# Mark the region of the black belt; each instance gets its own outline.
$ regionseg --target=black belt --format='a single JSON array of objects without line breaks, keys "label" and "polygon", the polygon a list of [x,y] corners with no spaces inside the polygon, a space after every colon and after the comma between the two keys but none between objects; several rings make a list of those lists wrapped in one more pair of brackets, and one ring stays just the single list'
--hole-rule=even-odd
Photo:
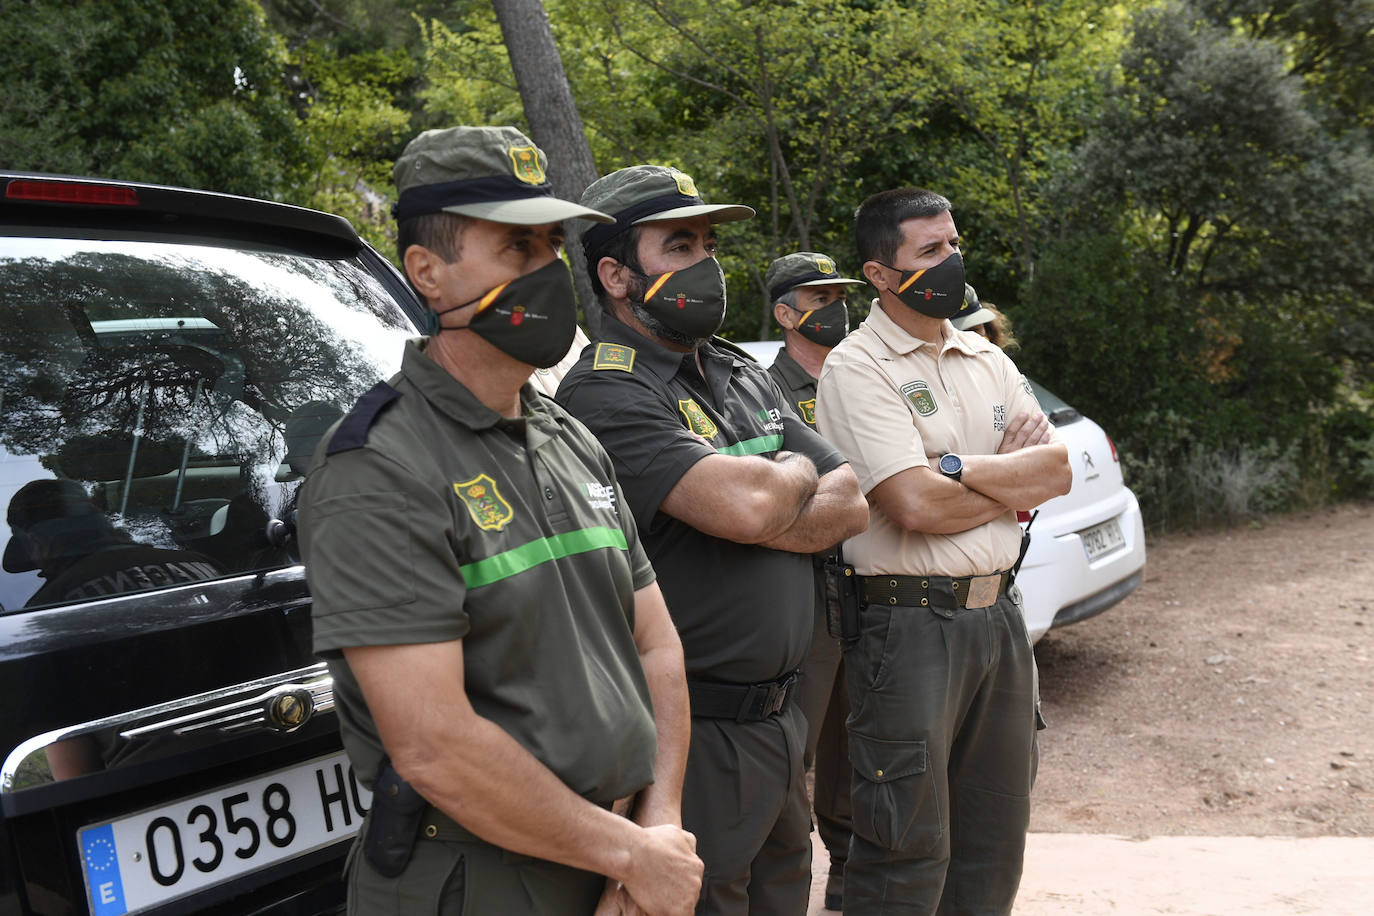
[{"label": "black belt", "polygon": [[1011,583],[1011,572],[1006,571],[983,576],[962,577],[882,575],[857,577],[861,603],[915,607],[938,607],[979,608],[989,606],[1006,593]]},{"label": "black belt", "polygon": [[688,686],[692,717],[731,719],[741,722],[762,721],[783,711],[794,693],[798,679],[798,671],[791,671],[775,680],[756,684],[736,684],[688,679]]}]

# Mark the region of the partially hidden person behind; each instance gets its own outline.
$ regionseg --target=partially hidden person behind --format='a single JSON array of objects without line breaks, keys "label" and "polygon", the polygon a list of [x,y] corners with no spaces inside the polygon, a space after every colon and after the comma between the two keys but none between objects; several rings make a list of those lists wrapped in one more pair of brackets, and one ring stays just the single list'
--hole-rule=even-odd
[{"label": "partially hidden person behind", "polygon": [[716,223],[752,217],[748,206],[705,203],[690,175],[669,167],[640,165],[613,172],[589,186],[580,202],[613,215],[615,223],[593,226],[582,236],[592,282],[606,311],[599,337],[562,381],[557,399],[601,439],[612,459],[684,645],[692,716],[691,745],[683,791],[683,825],[696,835],[706,874],[698,913],[794,916],[806,910],[810,881],[809,821],[802,764],[806,725],[794,695],[813,629],[811,554],[866,526],[867,508],[845,460],[788,408],[785,397],[761,366],[715,334],[725,318],[725,277],[717,261]]},{"label": "partially hidden person behind", "polygon": [[321,442],[300,498],[301,541],[313,598],[314,647],[331,668],[344,748],[374,797],[348,869],[350,914],[588,914],[640,907],[650,913],[689,914],[699,895],[702,865],[680,823],[680,790],[690,728],[681,647],[606,453],[584,427],[528,383],[535,368],[552,366],[567,354],[576,328],[571,274],[560,256],[564,218],[610,219],[592,209],[556,198],[545,177],[546,156],[514,127],[460,127],[424,132],[409,143],[395,165],[399,251],[408,279],[430,308],[430,335],[407,342],[398,374],[368,391]]},{"label": "partially hidden person behind", "polygon": [[[838,627],[840,609],[827,605],[826,560],[835,557],[834,549],[814,553],[815,607],[812,645],[801,670],[798,699],[808,724],[803,766],[814,769],[813,810],[814,824],[829,855],[829,872],[823,898],[826,909],[841,909],[844,865],[848,853],[850,826],[849,793],[850,770],[845,723],[849,706],[844,685]],[[816,384],[826,357],[849,331],[848,288],[866,281],[839,275],[834,259],[820,252],[798,251],[773,260],[766,271],[765,282],[774,317],[782,332],[784,344],[768,371],[787,398],[788,407],[811,428],[815,428]]]},{"label": "partially hidden person behind", "polygon": [[864,275],[879,292],[868,318],[830,353],[819,380],[817,411],[818,429],[849,458],[873,509],[870,529],[844,543],[844,559],[853,566],[861,611],[859,633],[844,659],[851,704],[852,838],[845,870],[845,914],[1010,914],[1020,880],[1036,764],[1034,658],[1024,619],[1009,593],[1023,535],[1015,514],[1068,491],[1072,479],[1066,453],[1013,362],[994,346],[949,324],[964,304],[965,282],[959,239],[948,199],[927,190],[903,188],[872,195],[856,211],[856,241]]},{"label": "partially hidden person behind", "polygon": [[974,287],[965,283],[965,307],[950,321],[956,330],[973,332],[984,338],[1005,352],[1019,349],[1020,345],[1013,333],[1010,321],[1007,315],[990,302],[981,301]]}]

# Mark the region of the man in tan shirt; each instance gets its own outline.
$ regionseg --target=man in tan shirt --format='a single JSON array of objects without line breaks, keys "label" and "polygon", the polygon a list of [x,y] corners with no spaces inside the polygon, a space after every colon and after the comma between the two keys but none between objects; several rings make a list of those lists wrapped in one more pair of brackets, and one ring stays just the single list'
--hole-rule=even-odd
[{"label": "man in tan shirt", "polygon": [[1068,491],[1072,478],[1066,454],[1014,364],[993,345],[949,324],[964,304],[964,278],[957,231],[945,197],[907,187],[871,196],[856,211],[856,238],[863,274],[880,292],[870,316],[829,354],[818,385],[817,427],[850,461],[871,506],[871,525],[844,545],[844,559],[855,567],[862,613],[859,638],[846,650],[845,667],[852,708],[849,718],[853,832],[845,876],[844,913],[1009,914],[1020,878],[1036,761],[1033,652],[1024,621],[1007,593],[1022,538],[1015,514]]}]

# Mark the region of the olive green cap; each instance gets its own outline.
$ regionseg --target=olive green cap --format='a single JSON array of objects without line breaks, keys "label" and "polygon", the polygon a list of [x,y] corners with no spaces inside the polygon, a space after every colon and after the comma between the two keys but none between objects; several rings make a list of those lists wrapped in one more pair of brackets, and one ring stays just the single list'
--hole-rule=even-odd
[{"label": "olive green cap", "polygon": [[705,215],[714,223],[738,221],[752,218],[756,212],[748,206],[733,204],[708,204],[703,201],[691,176],[674,168],[652,165],[637,165],[615,171],[593,182],[582,194],[581,205],[613,215],[616,225],[590,228],[582,237],[589,258],[606,244],[633,225]]},{"label": "olive green cap", "polygon": [[864,284],[864,280],[840,276],[833,259],[823,253],[804,251],[789,254],[774,260],[766,272],[765,281],[771,300],[776,301],[792,289],[800,287],[836,284]]},{"label": "olive green cap", "polygon": [[612,223],[612,217],[591,208],[556,197],[546,175],[547,161],[545,154],[519,130],[508,126],[458,127],[425,131],[412,140],[395,163],[394,179],[400,197],[392,212],[398,221],[430,213],[445,212],[515,225],[536,225],[576,218]]},{"label": "olive green cap", "polygon": [[994,318],[991,312],[981,306],[980,300],[974,288],[966,282],[964,302],[959,312],[950,320],[957,330],[967,330],[978,325],[992,322]]}]

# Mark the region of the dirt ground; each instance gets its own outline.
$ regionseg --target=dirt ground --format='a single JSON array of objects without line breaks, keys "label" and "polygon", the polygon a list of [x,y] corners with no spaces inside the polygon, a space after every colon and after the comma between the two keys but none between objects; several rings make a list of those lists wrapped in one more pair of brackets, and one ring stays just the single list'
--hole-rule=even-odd
[{"label": "dirt ground", "polygon": [[1095,618],[1052,632],[1037,644],[1043,708],[1050,727],[1041,733],[1041,754],[1031,831],[1131,835],[1374,836],[1374,506],[1366,504],[1272,518],[1244,529],[1212,533],[1164,536],[1149,543],[1145,582],[1128,600]]}]

